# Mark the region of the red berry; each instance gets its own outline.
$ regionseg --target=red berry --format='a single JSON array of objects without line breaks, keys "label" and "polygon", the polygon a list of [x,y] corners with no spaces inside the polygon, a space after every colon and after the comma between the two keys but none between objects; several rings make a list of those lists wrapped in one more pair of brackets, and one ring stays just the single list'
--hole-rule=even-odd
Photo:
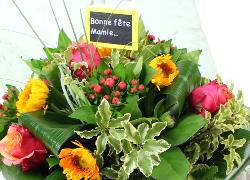
[{"label": "red berry", "polygon": [[100,84],[103,85],[105,83],[106,79],[104,78],[103,77],[100,81]]},{"label": "red berry", "polygon": [[90,89],[94,90],[95,86],[94,84],[90,84]]},{"label": "red berry", "polygon": [[120,100],[119,102],[119,98],[115,97],[112,99],[112,104],[119,104]]},{"label": "red berry", "polygon": [[167,40],[162,40],[161,43],[165,43],[166,41]]},{"label": "red berry", "polygon": [[137,80],[133,79],[132,81],[131,79],[131,84],[134,85],[135,85],[139,82]]},{"label": "red berry", "polygon": [[121,93],[122,92],[116,91],[114,93],[115,98],[116,97],[120,97]]},{"label": "red berry", "polygon": [[101,87],[98,83],[96,86],[95,84],[94,91],[97,93],[101,93],[102,91],[102,85]]},{"label": "red berry", "polygon": [[131,93],[133,93],[137,92],[137,89],[134,87],[133,86],[130,90]]},{"label": "red berry", "polygon": [[90,100],[94,100],[95,99],[95,95],[93,94],[89,94],[88,97]]},{"label": "red berry", "polygon": [[51,82],[49,80],[45,79],[42,81],[47,85],[51,85]]},{"label": "red berry", "polygon": [[110,96],[109,95],[104,95],[103,98],[107,100],[108,102],[110,98]]},{"label": "red berry", "polygon": [[140,91],[144,90],[144,88],[145,88],[143,84],[140,84],[138,87],[139,92]]},{"label": "red berry", "polygon": [[151,41],[154,41],[155,40],[155,36],[153,35],[147,35],[147,39]]},{"label": "red berry", "polygon": [[114,81],[116,81],[120,78],[118,76],[114,76],[112,77]]},{"label": "red berry", "polygon": [[112,69],[105,69],[104,72],[105,75],[110,75],[112,71],[110,70]]},{"label": "red berry", "polygon": [[3,105],[3,109],[6,113],[8,111],[8,107],[4,106]]},{"label": "red berry", "polygon": [[2,104],[0,104],[0,110],[4,110],[4,108]]},{"label": "red berry", "polygon": [[115,83],[114,79],[110,78],[107,78],[105,82],[105,86],[106,84],[111,90],[113,87],[113,86]]},{"label": "red berry", "polygon": [[118,84],[118,88],[121,90],[124,90],[126,87],[127,86],[125,82],[123,81],[122,81]]},{"label": "red berry", "polygon": [[4,94],[2,97],[3,100],[8,100],[8,94]]}]

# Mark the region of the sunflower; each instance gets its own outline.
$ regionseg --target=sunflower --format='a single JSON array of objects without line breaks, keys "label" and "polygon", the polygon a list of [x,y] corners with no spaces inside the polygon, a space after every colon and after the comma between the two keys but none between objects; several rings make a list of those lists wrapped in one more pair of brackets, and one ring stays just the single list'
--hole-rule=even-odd
[{"label": "sunflower", "polygon": [[97,48],[99,54],[101,58],[110,57],[112,53],[112,49],[110,48]]},{"label": "sunflower", "polygon": [[152,60],[149,64],[150,66],[157,70],[157,72],[152,79],[151,82],[156,85],[158,89],[171,85],[171,84],[176,77],[179,73],[175,63],[170,59],[172,58],[168,53],[167,55],[163,55],[159,56]]},{"label": "sunflower", "polygon": [[19,94],[18,99],[17,103],[16,101],[16,106],[19,113],[31,112],[39,110],[46,107],[46,101],[48,97],[49,93],[49,89],[46,84],[42,80],[38,79],[30,79],[28,83],[26,85],[23,91]]},{"label": "sunflower", "polygon": [[83,147],[81,143],[77,141],[72,143],[78,146],[79,147],[74,149],[68,148],[62,149],[59,155],[60,161],[59,165],[63,168],[63,173],[67,175],[66,176],[68,180],[79,180],[83,178],[86,180],[100,180],[99,169],[98,165],[97,165],[95,157],[92,155],[90,151]]}]

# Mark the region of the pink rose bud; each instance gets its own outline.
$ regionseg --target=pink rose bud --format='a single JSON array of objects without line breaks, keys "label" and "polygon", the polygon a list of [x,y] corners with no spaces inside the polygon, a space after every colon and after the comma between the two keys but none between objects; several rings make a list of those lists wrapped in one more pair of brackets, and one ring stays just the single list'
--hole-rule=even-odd
[{"label": "pink rose bud", "polygon": [[95,98],[95,95],[93,94],[89,94],[88,97],[92,102]]},{"label": "pink rose bud", "polygon": [[112,104],[116,104],[115,105],[119,104],[120,100],[119,102],[119,98],[115,97],[112,99]]},{"label": "pink rose bud", "polygon": [[138,87],[139,92],[140,91],[144,90],[144,88],[145,88],[143,84],[140,84]]},{"label": "pink rose bud", "polygon": [[4,94],[2,97],[2,99],[8,101],[8,94]]},{"label": "pink rose bud", "polygon": [[90,84],[89,88],[90,86],[90,89],[94,90],[95,86],[94,84]]},{"label": "pink rose bud", "polygon": [[155,36],[153,35],[147,35],[147,39],[151,41],[154,41],[155,40]]},{"label": "pink rose bud", "polygon": [[102,78],[99,83],[102,85],[105,83],[106,79],[104,78]]},{"label": "pink rose bud", "polygon": [[190,103],[192,108],[195,113],[200,114],[204,117],[206,111],[210,112],[211,114],[215,114],[219,109],[221,104],[222,105],[223,105],[227,103],[229,99],[231,99],[233,95],[225,84],[219,85],[216,79],[213,81],[207,84],[197,88],[193,90],[190,96]]},{"label": "pink rose bud", "polygon": [[112,69],[105,69],[104,72],[104,74],[108,76],[109,75],[110,75],[112,71],[110,70]]},{"label": "pink rose bud", "polygon": [[112,89],[114,84],[115,84],[115,82],[113,78],[107,78],[105,82],[105,86],[106,85],[111,89]]},{"label": "pink rose bud", "polygon": [[83,69],[76,69],[78,70],[74,71],[74,76],[80,79],[82,79],[86,78],[86,74]]},{"label": "pink rose bud", "polygon": [[108,101],[110,100],[110,96],[109,95],[105,95],[102,97]]},{"label": "pink rose bud", "polygon": [[95,84],[94,91],[97,93],[102,93],[102,85],[101,87],[98,83],[96,86]]},{"label": "pink rose bud", "polygon": [[14,124],[12,124],[9,128],[7,134],[0,142],[0,152],[3,157],[2,161],[5,165],[9,166],[14,165],[21,165],[23,170],[23,171],[27,171],[36,167],[45,161],[48,154],[48,152],[46,148],[43,143],[31,134],[28,129],[20,125]]},{"label": "pink rose bud", "polygon": [[133,79],[132,81],[131,79],[131,84],[134,85],[135,85],[139,82],[137,80]]},{"label": "pink rose bud", "polygon": [[114,81],[116,81],[120,78],[118,76],[114,76],[112,77]]},{"label": "pink rose bud", "polygon": [[116,91],[114,93],[115,98],[116,97],[120,97],[121,93],[122,92]]},{"label": "pink rose bud", "polygon": [[126,87],[127,86],[125,82],[123,81],[122,81],[118,84],[118,88],[121,90],[124,90]]},{"label": "pink rose bud", "polygon": [[137,89],[134,87],[133,86],[130,90],[131,93],[133,93],[137,92]]}]

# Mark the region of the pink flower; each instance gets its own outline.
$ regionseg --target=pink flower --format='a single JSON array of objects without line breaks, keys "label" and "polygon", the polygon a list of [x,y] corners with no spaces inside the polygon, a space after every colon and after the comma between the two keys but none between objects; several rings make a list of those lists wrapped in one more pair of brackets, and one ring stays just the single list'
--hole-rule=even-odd
[{"label": "pink flower", "polygon": [[94,91],[97,93],[102,93],[102,85],[101,87],[98,83],[96,86],[95,84]]},{"label": "pink flower", "polygon": [[122,81],[118,84],[118,88],[121,90],[124,90],[126,87],[127,86],[125,82],[123,81]]},{"label": "pink flower", "polygon": [[112,89],[114,84],[115,84],[115,80],[112,78],[107,78],[105,82],[105,86],[106,85],[111,89]]},{"label": "pink flower", "polygon": [[112,99],[112,104],[116,104],[115,105],[119,104],[120,100],[119,102],[119,98],[115,97]]},{"label": "pink flower", "polygon": [[216,113],[219,109],[221,104],[222,105],[223,105],[227,103],[229,99],[231,99],[233,95],[232,94],[226,85],[222,84],[223,85],[218,84],[217,80],[215,80],[203,86],[196,88],[198,89],[193,90],[190,96],[190,103],[195,113],[200,114],[201,114],[204,118],[206,110],[212,114]]},{"label": "pink flower", "polygon": [[[88,44],[85,42],[81,42],[79,45],[79,47],[82,53],[83,58],[86,62],[88,65],[89,70],[93,70],[91,56],[88,49]],[[71,62],[73,62],[77,63],[82,62],[81,54],[79,50],[78,51],[77,43],[72,43],[71,54],[72,52],[72,58]],[[100,56],[97,50],[93,44],[89,44],[89,47],[92,54],[94,63],[94,67],[97,67],[100,61]]]},{"label": "pink flower", "polygon": [[3,160],[2,158],[3,163],[9,166],[14,165],[19,165],[19,163],[22,167],[23,171],[27,171],[39,165],[44,162],[47,156],[48,152],[46,148],[42,143],[42,142],[33,136],[28,130],[28,129],[20,125],[14,124],[9,127],[7,134],[0,142],[0,152],[3,157]]},{"label": "pink flower", "polygon": [[8,101],[8,94],[4,94],[2,97],[2,99]]}]

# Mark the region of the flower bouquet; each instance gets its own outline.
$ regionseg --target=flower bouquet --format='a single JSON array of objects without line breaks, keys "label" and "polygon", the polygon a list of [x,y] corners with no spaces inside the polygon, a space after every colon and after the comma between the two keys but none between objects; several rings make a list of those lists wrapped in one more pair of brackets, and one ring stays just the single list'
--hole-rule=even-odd
[{"label": "flower bouquet", "polygon": [[47,59],[33,59],[24,61],[34,73],[22,91],[11,85],[7,85],[8,90],[3,98],[4,102],[0,106],[1,137],[0,146],[0,151],[2,158],[1,170],[6,179],[38,179],[55,180],[70,179],[77,180],[117,179],[121,180],[134,179],[180,180],[185,179],[223,179],[229,176],[234,177],[242,171],[249,162],[249,148],[250,133],[248,129],[250,118],[249,110],[244,106],[242,93],[233,94],[233,87],[229,88],[224,84],[219,77],[213,81],[201,76],[198,66],[200,51],[187,52],[187,49],[179,49],[172,44],[171,40],[157,40],[145,30],[142,20],[139,19],[139,46],[137,51],[100,48],[83,37],[74,42],[61,29],[58,40],[58,47],[54,48],[44,47]]}]

